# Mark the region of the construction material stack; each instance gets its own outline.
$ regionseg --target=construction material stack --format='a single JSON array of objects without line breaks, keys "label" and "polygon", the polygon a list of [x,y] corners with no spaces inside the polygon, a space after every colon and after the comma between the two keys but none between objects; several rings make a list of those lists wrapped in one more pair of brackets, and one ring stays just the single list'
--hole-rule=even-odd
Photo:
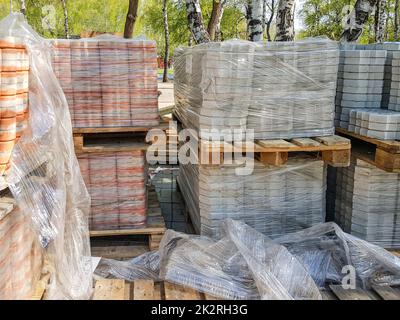
[{"label": "construction material stack", "polygon": [[159,126],[157,76],[157,56],[155,41],[126,39],[108,35],[104,35],[95,38],[75,40],[52,40],[53,48],[52,60],[55,71],[68,100],[74,129],[75,149],[82,174],[91,197],[91,211],[89,219],[91,235],[114,235],[115,230],[122,234],[133,234],[138,230],[145,235],[145,229],[152,227],[147,218],[148,204],[146,148],[145,138],[147,131]]},{"label": "construction material stack", "polygon": [[[287,152],[281,155],[280,150],[309,151],[320,143],[309,137],[329,138],[334,132],[334,109],[339,56],[338,43],[317,39],[291,43],[260,44],[243,41],[232,41],[202,45],[178,50],[175,59],[175,98],[177,106],[176,116],[186,128],[195,129],[199,134],[198,140],[200,147],[199,163],[180,164],[179,185],[196,231],[219,239],[221,221],[226,218],[240,219],[260,231],[270,236],[277,236],[301,229],[325,221],[326,163],[307,155],[299,155],[288,158]],[[256,161],[250,153],[242,161],[224,162],[203,162],[203,148],[210,140],[224,136],[229,130],[233,138],[249,139],[244,143],[236,141],[240,154],[249,150],[242,146],[255,146]],[[224,154],[232,141],[224,141],[219,150],[215,141],[208,144],[216,147],[214,152]],[[252,140],[251,131],[256,139],[282,139],[278,140]],[[246,167],[251,167],[250,171],[238,173]]]}]

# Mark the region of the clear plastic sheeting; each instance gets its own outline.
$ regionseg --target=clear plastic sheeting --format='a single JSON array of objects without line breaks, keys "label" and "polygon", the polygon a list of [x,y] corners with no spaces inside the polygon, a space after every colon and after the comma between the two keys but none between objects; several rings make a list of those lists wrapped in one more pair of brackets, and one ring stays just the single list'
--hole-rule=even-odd
[{"label": "clear plastic sheeting", "polygon": [[321,136],[334,134],[334,114],[336,87],[339,59],[338,43],[321,38],[300,41],[287,43],[257,43],[235,40],[203,44],[190,48],[179,49],[175,51],[174,66],[175,76],[174,80],[176,111],[185,126],[199,130],[202,138],[207,138],[207,134],[201,129],[254,129],[255,139],[268,139]]},{"label": "clear plastic sheeting", "polygon": [[138,279],[149,279],[167,281],[192,288],[216,297],[228,299],[322,299],[320,291],[330,284],[341,284],[346,273],[341,273],[344,267],[354,267],[356,287],[369,288],[372,284],[383,285],[394,285],[400,282],[400,259],[382,248],[343,232],[335,223],[323,223],[301,231],[272,239],[258,232],[242,222],[228,219],[223,222],[224,236],[218,241],[204,236],[188,235],[168,230],[161,241],[160,249],[128,261],[119,261],[103,259],[96,271],[96,275],[112,278],[121,278],[131,281]]},{"label": "clear plastic sheeting", "polygon": [[46,293],[46,299],[86,299],[90,297],[92,289],[91,259],[88,228],[88,217],[90,205],[90,199],[82,178],[74,151],[71,122],[66,99],[51,67],[50,47],[27,23],[22,14],[12,14],[0,22],[0,38],[12,37],[18,39],[26,48],[30,58],[29,89],[29,117],[26,129],[13,150],[10,173],[6,179],[19,208],[31,218],[50,268],[53,272]]},{"label": "clear plastic sheeting", "polygon": [[249,175],[236,175],[236,169],[244,166],[237,164],[214,166],[187,164],[180,164],[180,172],[177,178],[182,195],[187,205],[191,220],[197,233],[216,238],[220,237],[221,223],[226,217],[243,221],[262,233],[276,236],[300,230],[325,221],[326,205],[326,166],[323,161],[307,156],[297,156],[289,159],[285,165],[278,167],[265,165],[258,161],[254,162],[253,172]]}]

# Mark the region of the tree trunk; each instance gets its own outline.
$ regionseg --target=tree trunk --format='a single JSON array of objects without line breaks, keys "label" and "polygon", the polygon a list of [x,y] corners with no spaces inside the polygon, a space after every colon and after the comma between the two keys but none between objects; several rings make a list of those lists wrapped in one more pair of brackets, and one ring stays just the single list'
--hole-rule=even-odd
[{"label": "tree trunk", "polygon": [[294,29],[294,18],[295,0],[280,0],[279,2],[276,20],[276,26],[277,32],[276,37],[276,41],[293,41],[295,36]]},{"label": "tree trunk", "polygon": [[394,24],[394,40],[397,41],[398,41],[399,37],[399,2],[400,2],[399,0],[395,0]]},{"label": "tree trunk", "polygon": [[24,15],[26,15],[26,5],[25,0],[21,0],[21,7],[20,12]]},{"label": "tree trunk", "polygon": [[358,40],[362,33],[364,27],[368,20],[369,16],[373,10],[376,5],[377,0],[357,0],[352,15],[355,19],[350,19],[341,37],[341,40],[347,42],[354,42]]},{"label": "tree trunk", "polygon": [[168,72],[169,52],[169,34],[168,19],[167,0],[163,0],[163,14],[164,20],[165,40],[165,46],[164,63],[164,67],[163,82],[168,82]]},{"label": "tree trunk", "polygon": [[248,39],[251,41],[262,41],[263,39],[263,0],[248,0]]},{"label": "tree trunk", "polygon": [[210,41],[210,36],[204,26],[202,14],[199,2],[199,0],[186,0],[186,5],[187,13],[189,28],[193,36],[193,38],[196,44],[204,43]]},{"label": "tree trunk", "polygon": [[64,26],[66,40],[70,38],[69,31],[69,21],[67,5],[67,0],[61,0],[62,5],[63,9],[64,17]]},{"label": "tree trunk", "polygon": [[210,40],[214,41],[216,38],[217,30],[222,18],[223,10],[223,1],[221,0],[213,0],[213,6],[211,16],[208,25],[207,30],[210,36]]},{"label": "tree trunk", "polygon": [[129,7],[126,19],[125,27],[124,32],[124,38],[132,38],[134,29],[134,27],[137,17],[138,8],[139,4],[139,0],[129,0]]},{"label": "tree trunk", "polygon": [[[215,35],[215,41],[221,41],[222,36],[221,25],[224,10],[224,6],[222,6],[221,13],[220,13],[216,28]],[[225,0],[224,3],[226,2]]]},{"label": "tree trunk", "polygon": [[275,0],[271,0],[271,6],[269,6],[270,14],[269,18],[266,22],[266,33],[268,41],[272,41],[271,32],[270,34],[271,27],[275,13]]},{"label": "tree trunk", "polygon": [[384,41],[385,37],[386,14],[386,10],[387,0],[379,0],[376,5],[375,18],[376,23],[375,30],[375,41],[379,43],[381,43]]}]

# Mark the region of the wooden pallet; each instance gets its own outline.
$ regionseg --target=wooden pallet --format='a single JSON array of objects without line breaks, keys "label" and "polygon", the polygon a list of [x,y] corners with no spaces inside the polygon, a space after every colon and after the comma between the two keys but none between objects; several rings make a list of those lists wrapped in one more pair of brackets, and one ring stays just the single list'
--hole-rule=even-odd
[{"label": "wooden pallet", "polygon": [[155,282],[152,280],[137,280],[130,282],[118,279],[101,279],[96,282],[93,296],[93,300],[216,300],[217,298],[197,291],[191,288],[185,287],[167,282]]},{"label": "wooden pallet", "polygon": [[[136,280],[132,282],[128,282],[120,279],[101,279],[96,282],[93,296],[93,300],[214,300],[223,299],[202,293],[190,288],[167,282],[155,282],[152,280]],[[321,290],[322,300],[400,300],[400,289],[387,286],[373,286],[371,290],[355,289],[345,289],[340,285],[331,285],[329,290]]]},{"label": "wooden pallet", "polygon": [[118,148],[118,144],[122,148],[128,149],[131,148],[139,147],[138,144],[144,143],[146,135],[151,129],[159,129],[164,131],[168,129],[168,122],[163,121],[158,126],[152,127],[110,127],[88,128],[73,128],[73,137],[76,153],[89,152],[97,152],[93,150],[93,144],[109,144],[109,147]]},{"label": "wooden pallet", "polygon": [[[143,236],[147,236],[150,250],[154,250],[158,249],[161,240],[166,230],[165,222],[163,217],[161,211],[160,205],[157,198],[157,195],[154,189],[150,189],[148,195],[148,203],[147,222],[146,227],[140,228],[109,230],[90,231],[90,237],[94,238],[97,237],[129,236],[136,236],[134,235]],[[110,250],[109,246],[106,250]]]},{"label": "wooden pallet", "polygon": [[359,158],[380,168],[388,172],[400,172],[400,141],[394,140],[382,140],[366,137],[341,128],[336,128],[337,133],[352,139],[352,144],[353,148],[352,153]]},{"label": "wooden pallet", "polygon": [[264,164],[278,166],[285,164],[287,161],[290,153],[316,153],[326,163],[335,167],[345,167],[350,165],[350,155],[351,145],[350,140],[336,135],[323,137],[287,139],[267,140],[257,140],[254,142],[247,142],[238,146],[231,143],[225,142],[200,141],[199,145],[200,151],[200,162],[203,164],[222,164],[227,154],[240,153],[250,153],[254,152],[256,158]]}]

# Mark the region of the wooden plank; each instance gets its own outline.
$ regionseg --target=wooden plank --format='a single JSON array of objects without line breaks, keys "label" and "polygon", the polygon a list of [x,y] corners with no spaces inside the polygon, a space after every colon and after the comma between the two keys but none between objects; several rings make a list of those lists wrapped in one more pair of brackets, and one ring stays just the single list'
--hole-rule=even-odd
[{"label": "wooden plank", "polygon": [[280,152],[268,153],[264,152],[266,153],[261,153],[258,159],[261,162],[266,165],[280,166],[281,165],[285,164],[288,160],[288,152]]},{"label": "wooden plank", "polygon": [[167,282],[164,282],[165,298],[165,300],[200,300],[201,298],[200,293],[194,289],[185,287]]},{"label": "wooden plank", "polygon": [[375,162],[378,167],[381,168],[386,171],[391,172],[398,172],[399,169],[400,171],[400,154],[398,153],[391,153],[379,148],[376,149],[375,158]]},{"label": "wooden plank", "polygon": [[345,289],[340,285],[330,285],[330,287],[337,297],[341,300],[373,300],[364,290],[358,289]]},{"label": "wooden plank", "polygon": [[123,245],[119,246],[103,246],[99,247],[95,246],[92,246],[91,249],[92,256],[106,258],[110,259],[123,260],[133,258],[147,252],[149,248],[147,245],[128,245],[124,246]]},{"label": "wooden plank", "polygon": [[322,151],[322,158],[324,162],[334,167],[347,167],[350,165],[351,151],[349,150],[335,150],[333,151]]},{"label": "wooden plank", "polygon": [[133,300],[154,300],[154,281],[152,280],[144,280],[140,279],[142,280],[135,280],[133,283],[134,288],[133,295]]},{"label": "wooden plank", "polygon": [[97,133],[112,133],[133,132],[145,132],[149,131],[153,129],[159,129],[164,130],[168,128],[168,124],[167,122],[163,122],[158,125],[159,126],[147,127],[141,127],[137,126],[137,127],[133,126],[127,127],[108,127],[86,128],[73,128],[73,132],[74,134]]},{"label": "wooden plank", "polygon": [[347,136],[353,137],[358,139],[375,145],[391,153],[400,153],[400,141],[392,140],[382,140],[371,138],[354,133],[349,131],[342,128],[336,128],[336,132],[339,133],[343,134]]},{"label": "wooden plank", "polygon": [[126,140],[112,140],[108,141],[104,140],[97,142],[92,142],[84,144],[79,148],[76,148],[76,153],[94,153],[115,152],[120,152],[125,151],[123,152],[138,151],[146,151],[149,146],[148,144],[141,142],[134,141],[130,141]]},{"label": "wooden plank", "polygon": [[131,295],[132,287],[130,283],[126,281],[125,282],[125,289],[124,300],[131,300]]},{"label": "wooden plank", "polygon": [[95,289],[94,291],[93,300],[125,300],[125,281],[118,279],[101,279],[96,282]]},{"label": "wooden plank", "polygon": [[222,298],[219,298],[215,296],[208,294],[204,293],[204,296],[205,300],[222,300]]},{"label": "wooden plank", "polygon": [[320,290],[320,293],[322,297],[322,300],[338,300],[338,299],[334,293],[332,291],[328,290]]},{"label": "wooden plank", "polygon": [[43,297],[46,290],[47,285],[49,282],[50,277],[50,273],[48,273],[41,278],[40,281],[37,282],[34,293],[33,294],[30,299],[31,300],[41,300]]},{"label": "wooden plank", "polygon": [[275,140],[257,140],[257,144],[264,148],[278,148],[286,149],[295,148],[297,147],[293,144],[285,140],[279,139]]},{"label": "wooden plank", "polygon": [[383,286],[373,285],[372,287],[375,292],[384,300],[400,300],[400,291],[399,289],[395,289],[389,286]]},{"label": "wooden plank", "polygon": [[339,145],[345,146],[349,144],[350,144],[350,140],[341,136],[333,135],[334,136],[316,137],[315,140],[325,145],[330,146],[341,146]]},{"label": "wooden plank", "polygon": [[162,282],[156,282],[155,284],[154,282],[154,287],[153,296],[154,300],[165,300],[163,294],[163,290],[164,290]]},{"label": "wooden plank", "polygon": [[141,235],[158,234],[163,233],[167,230],[166,229],[165,227],[156,227],[152,228],[145,228],[131,229],[109,230],[104,230],[90,231],[90,237],[114,236],[129,235]]},{"label": "wooden plank", "polygon": [[318,147],[322,145],[317,141],[313,139],[309,138],[294,138],[296,139],[291,139],[290,142],[296,145],[304,147],[304,146],[308,146],[308,147],[312,146],[313,147]]}]

